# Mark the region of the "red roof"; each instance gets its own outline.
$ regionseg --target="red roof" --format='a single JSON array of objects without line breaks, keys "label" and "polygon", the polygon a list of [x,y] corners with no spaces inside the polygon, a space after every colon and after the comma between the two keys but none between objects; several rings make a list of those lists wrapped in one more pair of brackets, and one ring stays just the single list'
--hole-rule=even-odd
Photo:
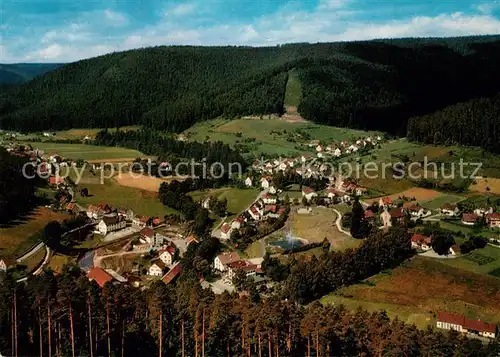
[{"label": "red roof", "polygon": [[472,213],[464,213],[462,217],[462,221],[467,222],[476,222],[478,218],[478,216],[476,214]]},{"label": "red roof", "polygon": [[257,265],[249,263],[249,262],[243,260],[239,260],[228,264],[229,267],[233,269],[239,270],[250,271],[254,271],[257,269]]},{"label": "red roof", "polygon": [[394,209],[389,212],[391,216],[391,217],[398,218],[404,217],[404,212],[400,209]]},{"label": "red roof", "polygon": [[239,223],[243,223],[244,221],[243,217],[242,216],[238,216],[234,221],[238,222]]},{"label": "red roof", "polygon": [[421,244],[422,243],[430,244],[431,242],[431,238],[421,234],[414,234],[411,239],[412,242],[419,243]]},{"label": "red roof", "polygon": [[162,277],[162,281],[166,284],[168,284],[173,280],[180,274],[181,270],[181,268],[180,263],[176,263],[169,272]]},{"label": "red roof", "polygon": [[494,213],[491,213],[487,215],[488,219],[491,220],[497,221],[500,220],[500,213],[498,212]]},{"label": "red roof", "polygon": [[375,217],[375,214],[370,210],[366,210],[364,214],[364,217],[367,218],[371,218]]},{"label": "red roof", "polygon": [[307,194],[314,192],[314,190],[312,188],[308,187],[303,187],[302,192],[306,193]]},{"label": "red roof", "polygon": [[228,223],[224,223],[221,229],[222,232],[225,233],[230,232],[228,231],[232,228],[231,227]]},{"label": "red roof", "polygon": [[276,213],[277,209],[277,205],[266,205],[264,209],[265,211],[269,212]]},{"label": "red roof", "polygon": [[393,201],[391,197],[383,197],[382,200],[383,204],[392,204]]},{"label": "red roof", "polygon": [[113,279],[109,274],[102,269],[98,267],[93,267],[88,273],[88,278],[91,280],[95,280],[98,284],[100,287],[104,287],[104,285],[108,282],[112,281]]},{"label": "red roof", "polygon": [[154,234],[153,229],[146,227],[147,228],[143,228],[140,232],[141,236],[147,237],[149,238],[153,238]]},{"label": "red roof", "polygon": [[445,312],[438,312],[437,320],[441,322],[445,322],[453,324],[459,325],[469,330],[477,331],[479,332],[483,332],[496,333],[497,327],[496,325],[488,323],[478,320],[474,320],[466,318],[466,317]]},{"label": "red roof", "polygon": [[186,241],[187,245],[192,244],[190,243],[196,242],[198,243],[199,242],[197,238],[194,234],[189,235],[186,239]]},{"label": "red roof", "polygon": [[240,256],[235,252],[225,252],[221,254],[217,256],[217,257],[223,265],[225,265],[240,260]]},{"label": "red roof", "polygon": [[61,177],[60,177],[53,176],[49,177],[49,183],[51,184],[55,184],[64,182],[64,179]]}]

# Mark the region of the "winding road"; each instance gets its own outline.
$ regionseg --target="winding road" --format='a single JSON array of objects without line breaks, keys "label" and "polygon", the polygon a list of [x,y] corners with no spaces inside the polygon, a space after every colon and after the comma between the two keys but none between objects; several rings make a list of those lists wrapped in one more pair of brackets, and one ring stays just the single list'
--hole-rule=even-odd
[{"label": "winding road", "polygon": [[341,225],[342,214],[337,209],[333,208],[331,209],[337,214],[337,218],[335,222],[335,223],[339,231],[347,235],[352,237],[351,233],[343,229]]}]

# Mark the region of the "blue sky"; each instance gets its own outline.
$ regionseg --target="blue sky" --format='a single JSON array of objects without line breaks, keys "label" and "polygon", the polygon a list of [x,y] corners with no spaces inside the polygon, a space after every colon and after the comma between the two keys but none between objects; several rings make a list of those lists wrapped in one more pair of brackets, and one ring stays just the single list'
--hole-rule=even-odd
[{"label": "blue sky", "polygon": [[177,1],[135,0],[0,0],[0,63],[29,62],[68,62],[116,51],[149,46],[178,44],[193,45],[244,45],[261,46],[295,42],[316,42],[358,40],[378,38],[425,36],[456,36],[500,33],[500,0],[490,1],[448,0],[221,0],[181,0]]}]

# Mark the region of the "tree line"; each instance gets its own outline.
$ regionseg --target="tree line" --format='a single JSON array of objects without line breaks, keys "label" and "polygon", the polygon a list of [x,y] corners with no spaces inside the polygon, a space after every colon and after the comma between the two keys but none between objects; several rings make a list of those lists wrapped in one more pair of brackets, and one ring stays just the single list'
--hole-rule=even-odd
[{"label": "tree line", "polygon": [[26,283],[15,283],[8,274],[0,274],[0,349],[4,355],[15,356],[184,356],[216,357],[237,356],[376,356],[496,356],[499,350],[498,343],[482,344],[480,340],[469,339],[455,332],[440,332],[430,329],[420,330],[397,319],[390,320],[385,312],[369,313],[360,309],[354,312],[347,311],[344,307],[314,303],[306,307],[292,301],[272,298],[253,301],[250,297],[224,293],[216,296],[209,290],[203,290],[194,275],[183,275],[175,282],[168,285],[158,282],[143,290],[122,284],[116,285],[109,283],[102,289],[77,268],[67,266],[58,277],[49,272],[38,276],[30,276]]},{"label": "tree line", "polygon": [[110,54],[69,64],[20,86],[16,86],[0,94],[0,124],[2,128],[31,131],[80,127],[111,127],[137,124],[177,133],[200,121],[221,117],[231,118],[244,115],[282,114],[287,78],[290,70],[295,69],[301,82],[302,93],[298,111],[306,119],[323,124],[354,128],[379,130],[402,136],[406,135],[409,118],[430,114],[454,104],[480,97],[494,95],[500,91],[500,75],[496,68],[500,58],[500,42],[498,36],[441,39],[414,39],[365,41],[341,43],[295,44],[284,46],[252,48],[248,47],[156,47]]}]

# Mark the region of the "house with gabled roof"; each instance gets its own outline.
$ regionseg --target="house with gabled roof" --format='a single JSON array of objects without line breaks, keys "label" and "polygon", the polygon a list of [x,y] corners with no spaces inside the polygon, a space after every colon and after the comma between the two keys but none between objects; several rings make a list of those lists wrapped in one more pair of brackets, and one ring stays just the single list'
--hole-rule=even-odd
[{"label": "house with gabled roof", "polygon": [[318,196],[317,195],[317,194],[312,188],[304,186],[302,189],[302,196],[306,198],[309,201],[314,197]]},{"label": "house with gabled roof", "polygon": [[382,207],[388,207],[393,205],[393,201],[391,197],[381,197],[379,201],[379,206]]},{"label": "house with gabled roof", "polygon": [[151,244],[153,241],[154,236],[154,232],[152,228],[148,227],[144,227],[139,233],[140,233],[140,242],[144,244]]},{"label": "house with gabled roof", "polygon": [[172,244],[167,247],[159,250],[158,252],[158,256],[159,258],[165,265],[170,266],[173,262],[174,257],[175,255],[176,249],[175,245]]},{"label": "house with gabled roof", "polygon": [[245,182],[245,186],[250,187],[254,186],[253,185],[253,179],[249,176],[245,179],[244,184]]},{"label": "house with gabled roof", "polygon": [[161,280],[167,285],[177,278],[180,274],[181,273],[181,269],[180,262],[178,262],[163,276]]},{"label": "house with gabled roof", "polygon": [[226,240],[230,238],[233,229],[229,223],[224,223],[221,228],[221,239],[222,239]]},{"label": "house with gabled roof", "polygon": [[103,217],[97,226],[97,229],[101,235],[107,235],[108,233],[122,229],[126,227],[126,221],[118,217]]},{"label": "house with gabled roof", "polygon": [[497,334],[497,326],[493,324],[487,323],[483,321],[470,319],[462,315],[458,315],[445,312],[438,312],[437,317],[437,328],[448,330],[454,330],[461,333],[468,334],[468,336],[475,335],[488,338],[495,338]]},{"label": "house with gabled roof", "polygon": [[412,247],[416,249],[420,249],[424,251],[427,251],[431,249],[431,238],[421,234],[414,234],[411,239],[411,243]]},{"label": "house with gabled roof", "polygon": [[234,262],[238,261],[242,260],[241,259],[237,252],[224,252],[220,254],[214,259],[214,261],[213,265],[216,270],[223,272],[227,270],[227,265]]},{"label": "house with gabled roof", "polygon": [[452,204],[448,203],[443,205],[440,207],[441,214],[452,217],[452,216],[456,216],[459,212],[459,210],[456,204]]},{"label": "house with gabled roof", "polygon": [[479,216],[474,213],[463,213],[461,222],[462,224],[471,226],[475,224],[478,221],[479,217]]},{"label": "house with gabled roof", "polygon": [[101,268],[99,267],[95,267],[91,269],[90,269],[87,275],[89,280],[91,281],[95,281],[101,288],[105,286],[106,283],[113,281],[113,277]]},{"label": "house with gabled roof", "polygon": [[500,228],[500,212],[496,212],[494,213],[489,213],[487,216],[487,221],[490,228]]},{"label": "house with gabled roof", "polygon": [[263,176],[260,181],[262,189],[268,189],[270,185],[272,178],[273,177],[267,176]]},{"label": "house with gabled roof", "polygon": [[152,261],[150,266],[148,269],[148,275],[153,276],[163,276],[163,271],[165,270],[166,266],[159,258]]}]

